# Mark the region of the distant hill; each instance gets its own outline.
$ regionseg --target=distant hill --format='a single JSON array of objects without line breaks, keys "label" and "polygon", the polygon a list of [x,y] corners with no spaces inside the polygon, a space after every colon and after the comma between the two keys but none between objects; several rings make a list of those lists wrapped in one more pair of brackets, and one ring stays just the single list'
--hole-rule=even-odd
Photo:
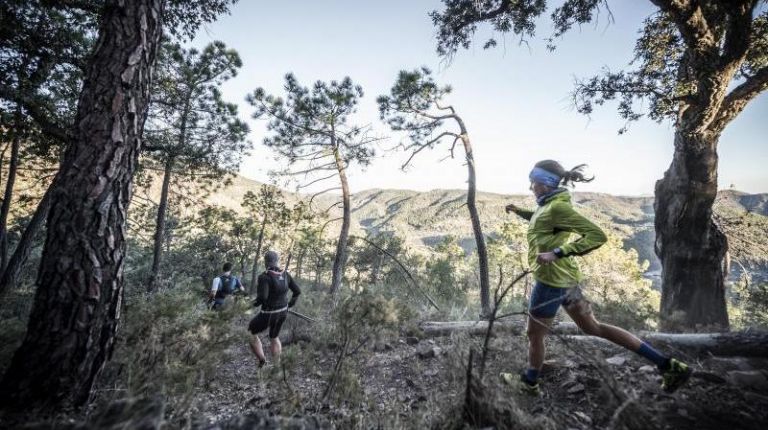
[{"label": "distant hill", "polygon": [[[405,239],[406,245],[416,252],[430,253],[433,246],[449,234],[457,237],[461,246],[472,252],[475,246],[465,202],[466,194],[465,190],[434,190],[423,192],[387,189],[371,189],[352,194],[352,232],[357,234],[391,232]],[[623,239],[625,247],[637,249],[640,260],[649,260],[648,275],[657,276],[661,267],[653,251],[654,237],[653,197],[628,197],[599,193],[573,192],[574,205],[587,216],[594,219],[602,226]],[[742,266],[768,280],[768,193],[750,194],[732,190],[719,192],[715,211],[735,226],[733,239],[732,256],[740,263],[734,266],[735,276],[739,273]],[[480,192],[478,196],[478,207],[484,232],[491,237],[505,221],[511,220],[514,216],[505,214],[504,207],[510,202],[533,208],[536,203],[531,195],[508,195]],[[240,203],[246,191],[256,191],[262,183],[237,176],[232,185],[213,193],[205,200],[243,213]],[[327,194],[315,199],[315,208],[326,209],[339,200],[338,196]],[[293,201],[308,197],[285,191],[286,198]],[[331,217],[341,216],[341,209],[335,209]]]}]

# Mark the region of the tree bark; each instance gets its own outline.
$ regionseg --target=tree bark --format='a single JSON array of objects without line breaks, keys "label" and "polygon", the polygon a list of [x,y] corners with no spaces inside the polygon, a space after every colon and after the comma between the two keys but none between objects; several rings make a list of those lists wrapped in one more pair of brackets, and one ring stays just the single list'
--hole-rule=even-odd
[{"label": "tree bark", "polygon": [[724,260],[728,247],[727,238],[713,220],[712,209],[717,193],[717,170],[718,158],[716,147],[719,136],[713,133],[686,133],[681,126],[675,134],[675,150],[672,163],[662,179],[657,182],[655,192],[655,207],[656,252],[662,263],[662,280],[661,325],[664,330],[677,331],[727,330],[729,325],[725,299],[724,272]]},{"label": "tree bark", "polygon": [[747,102],[765,89],[765,75],[756,74],[728,92],[749,51],[756,2],[736,2],[722,9],[722,15],[712,22],[698,10],[697,16],[691,16],[687,6],[659,1],[659,6],[671,15],[686,47],[678,63],[678,88],[691,88],[690,94],[678,101],[673,161],[662,179],[657,182],[655,192],[656,252],[662,262],[662,281],[661,326],[666,330],[727,330],[729,325],[725,297],[725,259],[728,249],[727,238],[712,219],[712,209],[717,193],[718,140],[725,127],[743,109]]},{"label": "tree bark", "polygon": [[461,131],[460,138],[464,146],[466,157],[468,172],[468,180],[467,205],[469,212],[475,238],[478,257],[480,282],[481,315],[485,316],[489,315],[491,311],[490,304],[490,287],[487,250],[486,245],[476,204],[476,168],[471,143],[463,122],[457,115],[456,119],[459,124]]},{"label": "tree bark", "polygon": [[254,294],[256,291],[256,285],[259,272],[258,270],[259,266],[259,262],[261,258],[261,250],[265,228],[267,220],[267,213],[265,213],[263,217],[262,222],[257,240],[257,246],[255,252],[251,277],[251,283],[249,287],[250,294]]},{"label": "tree bark", "polygon": [[131,193],[132,176],[136,168],[149,97],[149,86],[161,34],[162,0],[107,0],[100,21],[99,37],[88,64],[75,123],[75,140],[67,149],[52,190],[46,241],[37,280],[37,289],[25,339],[15,354],[0,384],[0,405],[5,408],[28,411],[43,408],[48,412],[84,405],[88,400],[94,383],[112,353],[121,312],[126,243],[126,222]]},{"label": "tree bark", "polygon": [[347,258],[347,250],[351,213],[350,193],[346,173],[346,167],[337,147],[334,153],[337,168],[341,184],[343,209],[342,225],[338,241],[334,260],[330,293],[336,298],[342,282]]},{"label": "tree bark", "polygon": [[0,278],[0,297],[11,289],[15,288],[20,274],[32,248],[34,236],[36,235],[48,215],[51,199],[51,187],[49,187],[40,202],[28,224],[23,232],[15,249],[9,260],[7,265]]},{"label": "tree bark", "polygon": [[149,293],[155,290],[159,274],[163,248],[162,250],[165,233],[166,216],[168,201],[170,183],[174,161],[173,157],[168,157],[164,167],[164,173],[160,199],[157,213],[155,234],[154,237],[153,260],[150,277],[147,289]]},{"label": "tree bark", "polygon": [[21,139],[22,119],[21,107],[17,106],[14,118],[14,136],[12,142],[7,179],[2,204],[0,207],[0,271],[4,271],[8,260],[8,247],[7,222],[13,195],[18,168]]}]

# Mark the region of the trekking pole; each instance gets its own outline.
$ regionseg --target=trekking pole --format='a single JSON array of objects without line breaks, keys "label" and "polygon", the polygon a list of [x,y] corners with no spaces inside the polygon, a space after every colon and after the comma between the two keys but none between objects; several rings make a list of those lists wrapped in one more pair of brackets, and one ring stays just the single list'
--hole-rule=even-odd
[{"label": "trekking pole", "polygon": [[297,312],[289,309],[288,312],[288,313],[293,315],[299,318],[309,322],[315,323],[318,321],[317,320]]}]

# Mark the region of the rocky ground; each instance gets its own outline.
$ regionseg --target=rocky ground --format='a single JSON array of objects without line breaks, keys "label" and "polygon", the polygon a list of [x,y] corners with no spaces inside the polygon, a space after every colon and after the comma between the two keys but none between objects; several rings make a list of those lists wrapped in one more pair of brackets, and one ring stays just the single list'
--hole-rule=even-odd
[{"label": "rocky ground", "polygon": [[[321,428],[454,428],[468,416],[465,401],[468,350],[476,349],[473,376],[477,378],[483,337],[452,336],[429,339],[403,335],[368,343],[347,359],[344,376],[334,392],[325,399],[324,394],[338,356],[338,346],[333,342],[300,342],[286,347],[284,366],[269,365],[259,370],[245,344],[229,349],[216,377],[194,400],[191,412],[197,428],[253,428],[253,423],[243,419],[249,415],[265,422],[266,416],[295,417],[292,421],[274,421],[266,427]],[[673,394],[662,392],[657,371],[641,358],[610,346],[579,345],[554,338],[550,340],[549,360],[542,378],[543,397],[533,398],[520,394],[516,387],[504,386],[497,377],[501,371],[515,371],[525,364],[525,345],[521,336],[502,336],[492,340],[484,378],[472,414],[479,426],[501,428],[539,427],[544,428],[590,429],[594,428],[763,429],[768,421],[768,366],[765,359],[706,357],[685,357],[697,370],[689,384]]]}]

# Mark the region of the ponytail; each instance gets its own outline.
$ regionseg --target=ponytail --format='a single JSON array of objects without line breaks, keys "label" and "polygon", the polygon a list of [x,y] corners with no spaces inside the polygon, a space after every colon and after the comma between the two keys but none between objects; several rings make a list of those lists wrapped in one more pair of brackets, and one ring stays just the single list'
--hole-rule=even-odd
[{"label": "ponytail", "polygon": [[588,178],[584,176],[584,171],[587,166],[586,164],[580,164],[568,171],[565,171],[563,175],[563,185],[574,184],[577,182],[581,182],[586,183],[593,181],[595,177],[593,176]]},{"label": "ponytail", "polygon": [[581,164],[576,166],[570,170],[565,170],[559,162],[552,160],[544,160],[536,163],[535,167],[540,168],[560,177],[561,179],[560,184],[564,186],[572,185],[578,182],[588,183],[594,180],[594,176],[587,178],[585,175],[584,171],[587,166],[586,164]]}]

